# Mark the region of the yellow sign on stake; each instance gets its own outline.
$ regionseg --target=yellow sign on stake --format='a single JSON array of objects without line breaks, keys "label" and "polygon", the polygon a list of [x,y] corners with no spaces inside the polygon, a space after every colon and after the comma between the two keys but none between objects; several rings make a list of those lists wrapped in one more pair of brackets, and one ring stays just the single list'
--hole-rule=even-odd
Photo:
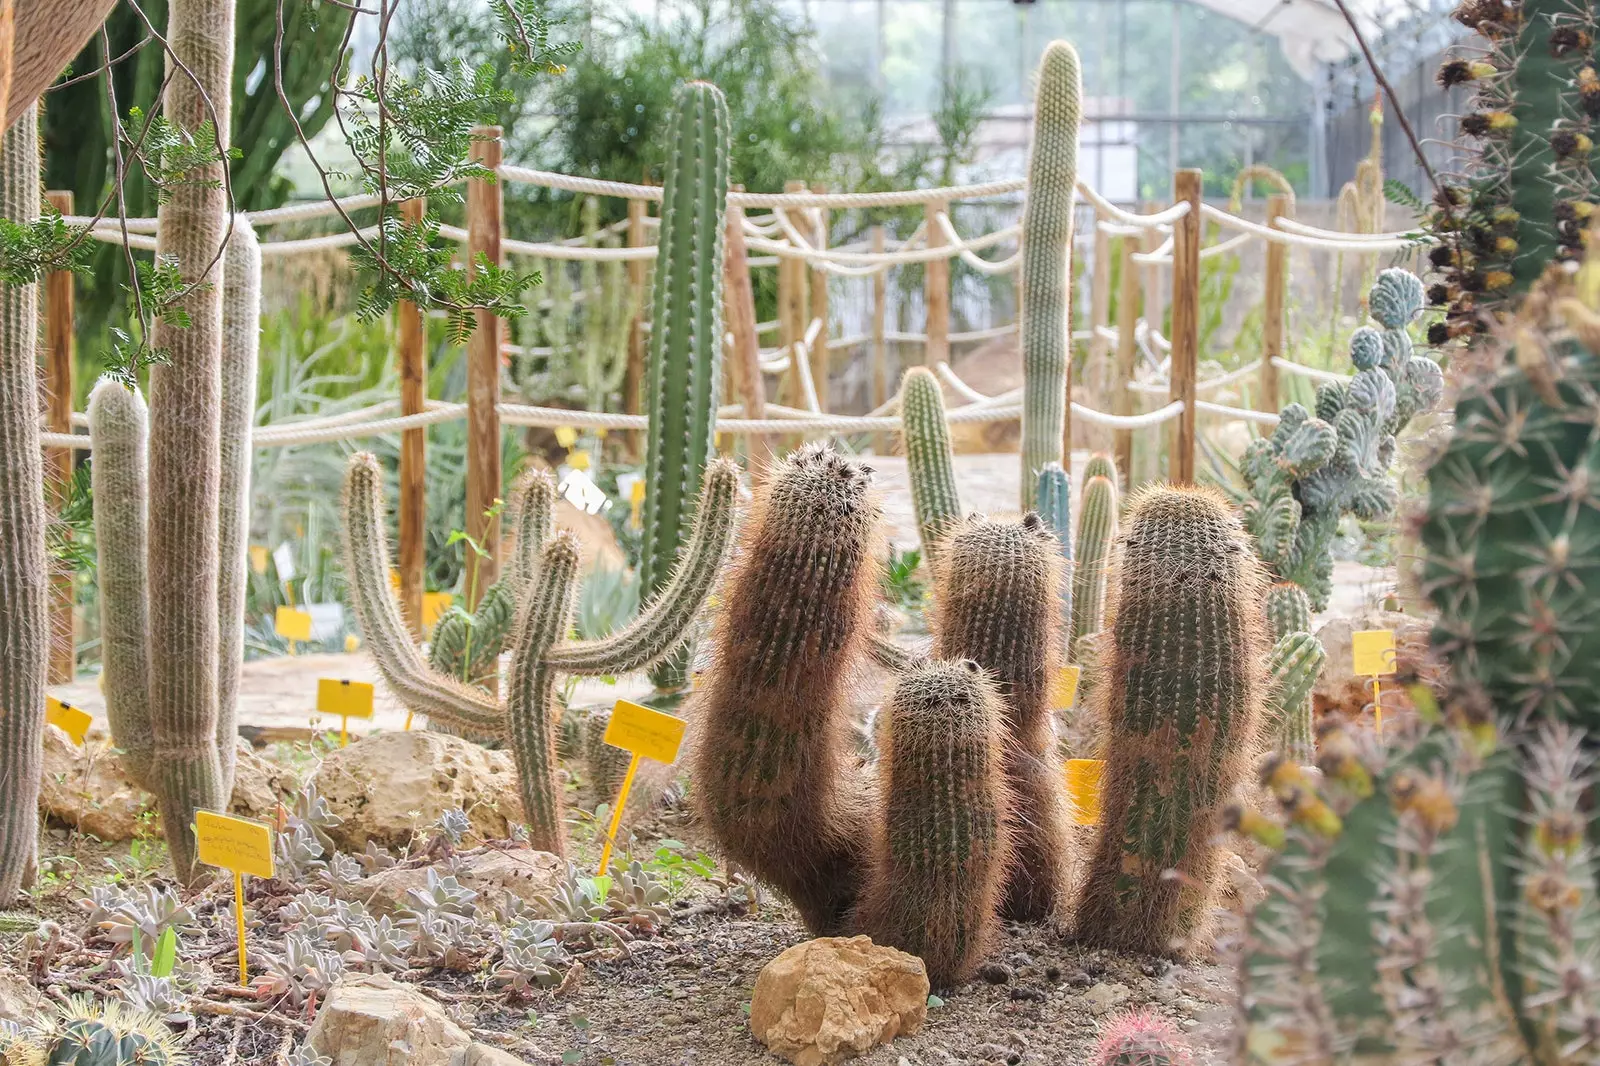
[{"label": "yellow sign on stake", "polygon": [[371,719],[374,713],[374,687],[371,683],[355,682],[345,679],[322,678],[318,680],[317,699],[317,710],[323,713],[340,715],[341,719],[341,746],[348,746],[348,719],[352,717]]},{"label": "yellow sign on stake", "polygon": [[433,592],[423,594],[422,611],[422,622],[424,630],[430,630],[436,625],[440,618],[453,605],[453,593]]},{"label": "yellow sign on stake", "polygon": [[577,430],[570,426],[560,426],[555,428],[554,433],[557,442],[561,447],[570,449],[576,443],[578,436]]},{"label": "yellow sign on stake", "polygon": [[275,617],[275,630],[279,636],[292,642],[311,640],[312,618],[311,613],[288,606],[281,605],[276,608]]},{"label": "yellow sign on stake", "polygon": [[1102,785],[1105,761],[1097,759],[1071,759],[1066,762],[1065,775],[1073,823],[1082,826],[1093,826],[1098,824],[1100,818]]},{"label": "yellow sign on stake", "polygon": [[264,546],[251,544],[248,548],[251,569],[258,574],[266,574],[271,552]]},{"label": "yellow sign on stake", "polygon": [[1380,677],[1396,673],[1396,649],[1393,631],[1387,630],[1355,631],[1352,636],[1353,669],[1356,674],[1372,678],[1375,729],[1380,740],[1383,734]]},{"label": "yellow sign on stake", "polygon": [[203,864],[229,870],[233,875],[240,986],[248,984],[248,971],[243,903],[243,874],[271,879],[275,870],[271,827],[263,823],[199,809],[195,814],[195,827],[198,861]]},{"label": "yellow sign on stake", "polygon": [[631,751],[632,757],[620,787],[603,848],[598,871],[599,875],[605,875],[626,800],[641,759],[646,758],[669,765],[676,759],[687,723],[681,719],[626,700],[617,700],[603,738],[606,744]]},{"label": "yellow sign on stake", "polygon": [[88,713],[70,704],[55,698],[46,696],[46,722],[60,728],[69,735],[75,744],[82,746],[92,719]]},{"label": "yellow sign on stake", "polygon": [[1052,706],[1057,709],[1071,708],[1074,704],[1080,678],[1080,667],[1076,665],[1064,665],[1058,668],[1052,692]]},{"label": "yellow sign on stake", "polygon": [[591,459],[588,451],[579,449],[569,452],[566,463],[575,470],[586,471],[591,467]]}]

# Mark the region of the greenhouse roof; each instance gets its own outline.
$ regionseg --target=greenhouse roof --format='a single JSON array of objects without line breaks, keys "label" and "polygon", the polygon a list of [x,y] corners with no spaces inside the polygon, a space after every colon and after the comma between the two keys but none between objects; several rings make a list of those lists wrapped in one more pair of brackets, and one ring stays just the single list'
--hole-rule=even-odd
[{"label": "greenhouse roof", "polygon": [[[1285,56],[1300,75],[1309,78],[1319,64],[1342,61],[1358,49],[1356,40],[1334,0],[1196,0],[1199,4],[1235,19],[1278,39]],[[1369,41],[1395,19],[1439,6],[1423,0],[1345,0]]]}]

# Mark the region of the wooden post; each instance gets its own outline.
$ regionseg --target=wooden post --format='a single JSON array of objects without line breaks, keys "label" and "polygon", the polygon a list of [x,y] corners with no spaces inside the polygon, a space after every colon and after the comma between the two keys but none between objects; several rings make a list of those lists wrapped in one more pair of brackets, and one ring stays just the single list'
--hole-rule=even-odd
[{"label": "wooden post", "polygon": [[[743,225],[744,214],[742,206],[731,204],[727,207],[725,226],[724,295],[726,327],[731,337],[731,357],[728,361],[743,404],[746,419],[765,418],[765,401],[753,290]],[[757,478],[771,459],[770,440],[765,434],[751,434],[748,438],[747,464]]]},{"label": "wooden post", "polygon": [[[1285,309],[1288,257],[1288,245],[1269,241],[1265,253],[1265,291],[1263,315],[1263,350],[1256,409],[1271,412],[1279,410],[1279,369],[1274,360],[1282,357],[1284,350]],[[1267,201],[1267,225],[1277,229],[1277,219],[1290,213],[1289,198],[1283,194],[1272,194]]]},{"label": "wooden post", "polygon": [[[887,270],[883,268],[872,275],[872,304],[870,341],[872,365],[872,392],[870,409],[875,409],[888,401],[891,392],[886,334]],[[869,236],[871,253],[880,254],[886,250],[886,229],[880,224],[871,227]],[[890,436],[886,434],[879,434],[875,448],[882,453],[888,453]]]},{"label": "wooden post", "polygon": [[[69,271],[51,271],[45,279],[45,351],[48,431],[58,433],[72,433],[71,420],[74,394],[74,275]],[[51,609],[50,680],[52,684],[70,683],[75,675],[75,598],[72,573],[66,569],[52,575]],[[56,496],[64,501],[73,472],[73,456],[70,449],[49,449],[46,453],[46,479]],[[74,198],[72,191],[48,191],[45,196],[60,214],[73,214]]]},{"label": "wooden post", "polygon": [[[1101,217],[1098,209],[1094,216],[1093,260],[1090,281],[1091,289],[1088,358],[1084,383],[1092,406],[1100,407],[1104,399],[1109,343],[1100,332],[1102,327],[1109,325],[1110,301],[1110,263],[1111,255],[1109,235],[1100,226]],[[1063,445],[1063,463],[1070,469],[1073,442],[1071,438],[1074,422],[1081,424],[1079,435],[1086,445],[1093,447],[1103,438],[1103,431],[1084,420],[1074,420],[1068,417]],[[1068,374],[1071,366],[1069,338]]]},{"label": "wooden post", "polygon": [[[422,607],[425,588],[426,496],[426,428],[419,427],[403,431],[399,461],[398,563],[401,605],[414,638],[422,639]],[[427,377],[424,323],[419,307],[409,300],[400,300],[396,307],[401,415],[421,414],[425,409]],[[404,222],[415,225],[423,219],[427,201],[420,197],[404,201],[400,206]]]},{"label": "wooden post", "polygon": [[[798,355],[800,343],[803,339],[808,322],[806,293],[807,271],[804,259],[785,257],[780,259],[778,271],[779,331],[780,343],[788,352],[790,363],[786,399],[791,407],[805,408],[805,395]],[[800,193],[807,190],[804,181],[792,180],[785,182],[784,193]],[[800,437],[793,440],[798,444]]]},{"label": "wooden post", "polygon": [[[477,599],[498,578],[500,553],[500,521],[488,516],[501,492],[501,437],[498,411],[502,330],[501,319],[482,309],[475,312],[476,324],[467,353],[468,430],[465,527],[467,534],[481,545],[488,556],[479,560],[474,596],[466,609],[475,609]],[[476,271],[476,260],[480,254],[493,264],[501,264],[502,196],[500,183],[480,180],[469,180],[467,202],[469,276]],[[475,127],[474,134],[485,139],[472,142],[471,159],[495,171],[501,163],[503,149],[500,126]]]},{"label": "wooden post", "polygon": [[1175,175],[1175,202],[1188,202],[1191,210],[1173,225],[1170,399],[1183,401],[1184,407],[1174,424],[1169,476],[1176,484],[1192,484],[1195,478],[1196,390],[1198,355],[1199,275],[1202,172],[1197,169],[1179,169]]},{"label": "wooden post", "polygon": [[[1132,258],[1136,251],[1138,238],[1129,233],[1120,238],[1120,285],[1117,324],[1118,335],[1112,389],[1112,413],[1125,416],[1133,413],[1133,395],[1130,385],[1134,377],[1136,354],[1136,334],[1141,290],[1139,264]],[[1113,435],[1115,461],[1128,491],[1134,487],[1133,468],[1133,429],[1117,429]]]},{"label": "wooden post", "polygon": [[[932,366],[949,360],[950,266],[948,259],[928,260],[925,265],[925,282],[926,340],[924,348],[924,365]],[[947,211],[948,203],[941,201],[932,201],[925,204],[926,246],[930,248],[942,246],[946,243],[937,220],[939,214]]]},{"label": "wooden post", "polygon": [[[811,368],[820,406],[825,412],[830,408],[829,385],[831,378],[831,356],[828,346],[829,337],[828,318],[828,273],[819,262],[811,268],[809,282],[810,306],[806,324],[808,329],[812,319],[820,319],[821,326],[811,353]],[[825,208],[817,208],[813,217],[812,242],[819,250],[826,250],[829,243],[829,211]],[[819,194],[827,191],[826,184],[818,183],[811,186],[811,191]]]},{"label": "wooden post", "polygon": [[[642,412],[647,343],[644,326],[647,302],[645,290],[648,266],[646,259],[628,260],[627,273],[631,305],[635,308],[629,331],[627,363],[623,385],[625,413],[635,416]],[[645,200],[628,200],[628,248],[642,248],[649,244],[647,229],[648,206]],[[636,461],[642,457],[644,434],[641,430],[624,434],[629,456]]]}]

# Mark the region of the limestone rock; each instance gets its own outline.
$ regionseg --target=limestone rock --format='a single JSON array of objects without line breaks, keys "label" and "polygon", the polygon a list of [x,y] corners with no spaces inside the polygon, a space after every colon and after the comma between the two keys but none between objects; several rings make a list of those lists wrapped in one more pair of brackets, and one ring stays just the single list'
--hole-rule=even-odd
[{"label": "limestone rock", "polygon": [[892,1041],[896,1036],[914,1034],[926,1020],[929,983],[922,960],[901,951],[874,944],[869,937],[821,938],[793,946],[764,967],[756,982],[749,1015],[753,1034],[773,1052],[800,1066],[835,1064]]},{"label": "limestone rock", "polygon": [[0,1019],[26,1026],[36,1024],[50,1017],[50,1008],[43,996],[21,974],[0,968]]},{"label": "limestone rock", "polygon": [[[107,741],[90,736],[82,749],[56,726],[47,726],[43,739],[44,765],[39,798],[40,811],[53,821],[112,844],[131,839],[141,830],[140,815],[151,807],[149,797],[126,777],[114,750]],[[146,831],[155,832],[153,823]]]},{"label": "limestone rock", "polygon": [[1267,895],[1255,872],[1245,858],[1233,851],[1225,848],[1221,852],[1222,860],[1220,902],[1230,912],[1241,915],[1249,914]]},{"label": "limestone rock", "polygon": [[427,730],[372,734],[330,754],[315,771],[311,782],[343,823],[329,832],[339,850],[361,853],[369,840],[390,848],[406,846],[415,832],[432,824],[445,809],[461,808],[469,815],[472,834],[484,841],[509,838],[511,823],[523,820],[514,764],[509,752],[489,751],[465,739]]},{"label": "limestone rock", "polygon": [[619,570],[626,566],[626,555],[619,546],[609,521],[602,515],[586,513],[562,496],[557,501],[553,518],[557,529],[573,532],[579,537],[581,570],[585,572],[597,568]]},{"label": "limestone rock", "polygon": [[1094,1013],[1104,1014],[1128,1000],[1132,991],[1124,984],[1100,982],[1089,988],[1084,995]]},{"label": "limestone rock", "polygon": [[450,1019],[438,1003],[386,974],[348,976],[330,991],[306,1039],[313,1052],[331,1058],[334,1066],[512,1066],[520,1061],[486,1044],[474,1042],[466,1031]]},{"label": "limestone rock", "polygon": [[288,770],[257,755],[251,745],[241,738],[239,742],[233,790],[229,810],[236,816],[266,821],[275,820],[279,802],[289,804],[297,790],[294,775]]},{"label": "limestone rock", "polygon": [[[523,848],[504,850],[488,850],[458,857],[455,875],[462,886],[478,892],[480,906],[496,906],[508,896],[515,896],[531,904],[538,895],[548,895],[565,876],[566,862],[552,853]],[[428,867],[408,868],[392,867],[337,890],[345,899],[362,901],[376,915],[391,914],[407,905],[408,890],[426,888]]]}]

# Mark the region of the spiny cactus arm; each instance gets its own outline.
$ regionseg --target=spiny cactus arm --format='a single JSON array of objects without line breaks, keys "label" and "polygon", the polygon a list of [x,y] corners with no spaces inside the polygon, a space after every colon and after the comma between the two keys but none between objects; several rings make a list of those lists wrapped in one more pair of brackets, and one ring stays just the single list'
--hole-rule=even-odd
[{"label": "spiny cactus arm", "polygon": [[147,539],[148,489],[146,473],[148,417],[142,396],[119,381],[103,377],[91,392],[88,405],[89,433],[97,454],[91,465],[102,641],[103,687],[113,742],[123,751],[122,762],[131,779],[148,789],[148,772],[154,749],[149,702]]},{"label": "spiny cactus arm", "polygon": [[1312,612],[1309,600],[1302,588],[1290,582],[1279,581],[1270,587],[1267,598],[1267,615],[1271,637],[1275,642],[1292,633],[1307,633],[1312,631]]},{"label": "spiny cactus arm", "polygon": [[1072,574],[1073,606],[1067,645],[1069,653],[1075,656],[1081,640],[1087,635],[1101,631],[1105,624],[1105,602],[1112,548],[1116,539],[1119,504],[1116,481],[1097,474],[1086,481],[1080,506],[1075,568]]},{"label": "spiny cactus arm", "polygon": [[576,537],[564,531],[555,535],[542,550],[539,573],[518,611],[507,690],[510,744],[519,772],[519,781],[530,843],[536,848],[564,855],[562,788],[556,773],[556,731],[559,714],[555,705],[555,673],[545,655],[556,639],[565,634],[570,624],[577,579],[579,552]]},{"label": "spiny cactus arm", "polygon": [[248,581],[248,541],[250,524],[251,432],[255,415],[261,303],[261,268],[259,244],[252,226],[245,216],[236,214],[224,261],[221,426],[218,604],[219,620],[217,749],[223,772],[224,794],[231,794],[237,747],[237,699],[243,651],[246,588]]},{"label": "spiny cactus arm", "polygon": [[510,600],[515,603],[527,585],[536,575],[543,546],[553,532],[557,490],[554,477],[546,470],[530,469],[518,480],[513,493],[514,513],[516,517],[516,535],[511,565],[501,582],[510,581]]},{"label": "spiny cactus arm", "polygon": [[349,460],[344,489],[345,531],[345,570],[355,611],[368,647],[386,682],[406,708],[462,730],[489,736],[505,736],[507,725],[504,711],[496,701],[454,679],[430,669],[411,639],[389,585],[390,558],[383,518],[384,513],[382,472],[375,455],[358,452]]},{"label": "spiny cactus arm", "polygon": [[1070,262],[1082,88],[1078,55],[1070,43],[1060,39],[1047,46],[1039,64],[1026,200],[1023,213],[1019,281],[1020,338],[1024,376],[1021,458],[1021,511],[1033,509],[1037,475],[1047,462],[1062,462],[1070,396],[1069,367]]},{"label": "spiny cactus arm", "polygon": [[[0,638],[0,796],[0,906],[8,905],[22,888],[32,884],[37,864],[38,793],[42,770],[42,740],[49,647],[48,584],[42,454],[40,450],[36,355],[38,323],[38,285],[0,284],[0,464],[0,593],[4,633]],[[0,140],[0,218],[25,225],[39,216],[40,164],[36,108],[29,106]]]},{"label": "spiny cactus arm", "polygon": [[682,645],[685,634],[713,588],[730,551],[737,520],[738,465],[729,459],[717,459],[708,466],[691,539],[683,553],[672,579],[634,620],[617,632],[601,639],[560,643],[548,650],[545,662],[555,670],[582,675],[610,675],[626,673],[652,665]]},{"label": "spiny cactus arm", "polygon": [[936,556],[940,540],[950,528],[962,518],[962,510],[954,473],[954,459],[941,389],[933,373],[924,367],[912,367],[904,375],[900,395],[900,420],[914,513],[923,550],[931,562]]},{"label": "spiny cactus arm", "polygon": [[1314,745],[1311,694],[1326,659],[1326,653],[1320,641],[1309,632],[1288,633],[1277,641],[1268,657],[1266,708],[1278,751],[1302,765],[1310,765],[1314,759]]},{"label": "spiny cactus arm", "polygon": [[923,665],[930,660],[927,650],[906,647],[895,642],[882,634],[874,633],[869,640],[867,648],[870,658],[881,668],[893,674],[900,674]]}]

